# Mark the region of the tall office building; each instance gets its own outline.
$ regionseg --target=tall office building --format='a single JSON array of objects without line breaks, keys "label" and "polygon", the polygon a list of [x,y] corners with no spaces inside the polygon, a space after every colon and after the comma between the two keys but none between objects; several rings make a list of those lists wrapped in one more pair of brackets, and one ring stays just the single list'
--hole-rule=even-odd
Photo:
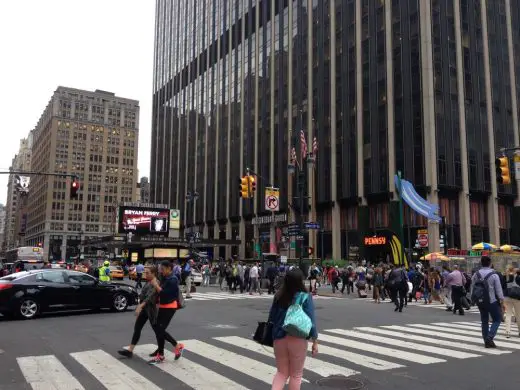
[{"label": "tall office building", "polygon": [[142,203],[150,203],[150,185],[148,177],[141,177],[141,178],[138,184],[139,200]]},{"label": "tall office building", "polygon": [[[447,247],[467,248],[480,240],[495,243],[520,242],[518,223],[516,180],[510,186],[496,185],[495,158],[501,147],[519,146],[518,119],[518,96],[520,92],[520,8],[512,0],[256,0],[199,0],[177,1],[156,0],[156,18],[151,175],[151,199],[186,211],[186,191],[197,190],[200,195],[193,214],[186,217],[210,237],[233,237],[239,233],[247,245],[252,239],[251,216],[264,213],[263,189],[269,184],[281,188],[280,211],[298,211],[293,178],[286,173],[292,145],[300,156],[299,132],[303,129],[309,150],[316,136],[318,148],[315,166],[309,170],[307,192],[311,208],[305,207],[306,219],[320,222],[322,231],[310,233],[309,244],[319,256],[347,257],[355,248],[363,247],[365,238],[385,229],[399,231],[399,205],[394,177],[399,170],[429,202],[440,205],[440,215],[446,218]],[[439,250],[439,225],[404,207],[405,246],[414,246],[417,229],[429,229],[429,250]],[[240,200],[237,179],[248,166],[259,174],[258,195],[254,204]]]},{"label": "tall office building", "polygon": [[0,204],[0,242],[2,246],[2,248],[0,248],[0,252],[4,252],[3,245],[5,237],[6,217],[6,207],[2,204]]},{"label": "tall office building", "polygon": [[81,188],[77,199],[70,199],[71,177],[64,178],[53,176],[32,176],[28,201],[28,225],[26,239],[28,245],[42,244],[51,260],[68,259],[77,255],[81,240],[112,234],[114,229],[113,217],[115,209],[120,202],[132,202],[136,199],[139,102],[135,100],[119,97],[112,93],[98,90],[94,92],[58,86],[33,132],[32,171],[61,173],[78,176]]},{"label": "tall office building", "polygon": [[[5,250],[13,249],[19,246],[23,246],[24,242],[27,225],[27,196],[18,191],[17,180],[15,173],[9,176],[7,191],[7,200],[5,208],[6,212],[5,225],[5,232],[2,247]],[[20,140],[18,152],[12,160],[10,169],[13,171],[23,172],[30,171],[31,167],[32,145],[33,136],[31,131],[28,137]]]}]

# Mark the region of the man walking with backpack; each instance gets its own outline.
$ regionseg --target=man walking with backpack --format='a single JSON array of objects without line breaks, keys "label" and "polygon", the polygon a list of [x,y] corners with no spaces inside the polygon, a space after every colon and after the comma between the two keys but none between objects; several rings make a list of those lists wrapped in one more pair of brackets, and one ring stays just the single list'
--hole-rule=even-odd
[{"label": "man walking with backpack", "polygon": [[[499,275],[491,268],[491,258],[488,256],[482,256],[481,261],[482,268],[475,273],[472,278],[471,291],[471,298],[474,304],[478,306],[481,315],[482,331],[482,335],[486,348],[497,348],[493,340],[497,333],[502,319],[502,314],[505,310],[504,301],[504,296]],[[491,326],[489,326],[489,319],[490,315],[492,320]]]}]

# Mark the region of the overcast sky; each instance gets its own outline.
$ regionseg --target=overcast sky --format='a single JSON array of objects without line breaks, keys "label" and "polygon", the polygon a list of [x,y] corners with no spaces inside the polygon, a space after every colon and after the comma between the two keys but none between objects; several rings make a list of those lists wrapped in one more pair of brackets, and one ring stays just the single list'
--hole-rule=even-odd
[{"label": "overcast sky", "polygon": [[[139,100],[141,109],[139,144],[139,176],[148,176],[150,155],[151,99],[152,92],[154,23],[155,0],[91,0],[87,1],[67,0],[1,0],[0,6],[0,171],[7,171],[18,148],[20,139],[25,137],[35,125],[57,86],[64,86],[90,90],[100,89],[113,92],[120,96]],[[0,203],[5,203],[7,196],[7,175],[0,175]]]}]

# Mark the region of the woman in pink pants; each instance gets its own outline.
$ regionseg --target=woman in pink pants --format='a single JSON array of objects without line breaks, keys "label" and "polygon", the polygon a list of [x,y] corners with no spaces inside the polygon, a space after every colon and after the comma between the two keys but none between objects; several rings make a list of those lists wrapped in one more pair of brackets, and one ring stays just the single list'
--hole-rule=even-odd
[{"label": "woman in pink pants", "polygon": [[[289,378],[289,390],[300,390],[304,365],[309,341],[312,341],[312,352],[314,356],[318,352],[317,333],[312,295],[309,294],[304,285],[304,275],[300,269],[294,268],[285,275],[283,286],[276,294],[270,310],[269,320],[273,325],[274,352],[276,361],[277,371],[272,384],[272,390],[282,390]],[[300,338],[287,335],[283,328],[283,325],[288,307],[302,294],[308,294],[307,298],[301,306],[312,322],[312,328],[307,338]]]}]

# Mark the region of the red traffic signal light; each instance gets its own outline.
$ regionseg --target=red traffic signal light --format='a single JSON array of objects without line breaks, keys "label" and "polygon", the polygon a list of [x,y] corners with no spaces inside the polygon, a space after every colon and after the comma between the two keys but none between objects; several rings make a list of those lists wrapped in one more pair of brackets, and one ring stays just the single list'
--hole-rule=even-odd
[{"label": "red traffic signal light", "polygon": [[256,191],[256,177],[252,175],[249,175],[248,178],[250,194],[251,198],[252,196],[253,198]]},{"label": "red traffic signal light", "polygon": [[308,254],[310,257],[313,253],[313,247],[308,247]]},{"label": "red traffic signal light", "polygon": [[75,179],[73,179],[70,189],[70,199],[77,199],[78,197],[78,192],[80,188],[80,185],[79,180]]}]

